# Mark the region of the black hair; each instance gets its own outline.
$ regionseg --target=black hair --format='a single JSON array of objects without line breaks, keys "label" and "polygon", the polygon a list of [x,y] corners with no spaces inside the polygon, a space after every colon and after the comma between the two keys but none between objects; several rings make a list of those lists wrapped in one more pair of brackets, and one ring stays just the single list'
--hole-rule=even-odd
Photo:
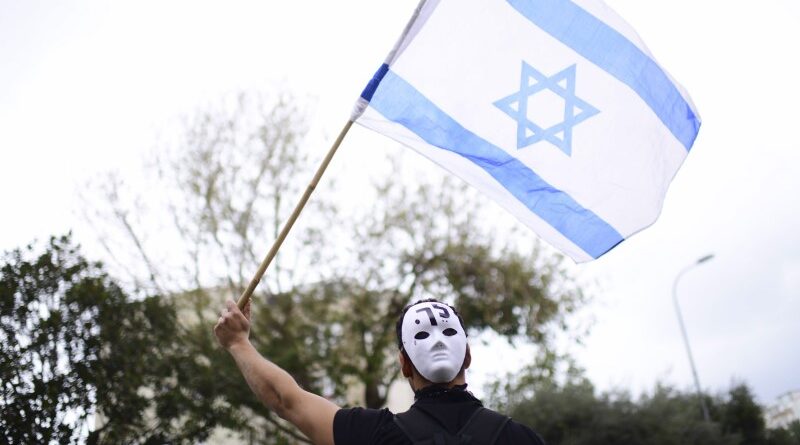
[{"label": "black hair", "polygon": [[396,333],[398,348],[403,352],[402,333],[402,327],[403,319],[406,313],[411,307],[420,303],[425,303],[427,302],[443,304],[447,305],[453,312],[457,316],[466,336],[466,328],[462,317],[454,307],[433,298],[424,299],[418,300],[410,304],[406,305],[399,315],[396,322]]}]

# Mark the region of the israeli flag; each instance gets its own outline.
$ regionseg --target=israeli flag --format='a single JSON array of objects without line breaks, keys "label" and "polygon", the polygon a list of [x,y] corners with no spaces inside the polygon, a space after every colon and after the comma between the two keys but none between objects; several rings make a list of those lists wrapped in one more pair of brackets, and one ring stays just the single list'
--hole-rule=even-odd
[{"label": "israeli flag", "polygon": [[600,0],[423,0],[392,52],[365,89],[354,111],[352,120],[409,146],[485,193],[550,243],[580,263],[600,256],[622,241],[657,220],[669,184],[691,148],[700,127],[700,118],[686,91],[659,66],[633,29]]}]

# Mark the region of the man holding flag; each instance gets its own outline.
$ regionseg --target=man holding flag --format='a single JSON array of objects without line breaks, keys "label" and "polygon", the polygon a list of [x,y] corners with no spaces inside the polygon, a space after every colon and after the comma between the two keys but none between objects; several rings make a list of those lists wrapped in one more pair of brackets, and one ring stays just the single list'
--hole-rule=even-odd
[{"label": "man holding flag", "polygon": [[529,428],[486,408],[467,389],[465,373],[472,361],[463,324],[455,308],[433,300],[423,300],[407,306],[399,316],[396,326],[399,354],[399,364],[415,395],[415,402],[409,411],[395,415],[387,409],[378,410],[359,408],[342,409],[329,400],[303,390],[287,372],[261,356],[249,341],[250,303],[241,312],[233,300],[229,300],[214,329],[218,341],[232,355],[248,384],[259,400],[281,417],[293,424],[317,445],[365,445],[372,444],[401,445],[427,443],[439,445],[465,443],[477,445],[508,444],[544,445],[542,439]]},{"label": "man holding flag", "polygon": [[465,371],[471,361],[465,331],[454,309],[435,301],[422,301],[407,307],[397,326],[400,365],[417,398],[409,412],[395,415],[385,410],[341,409],[326,399],[302,390],[287,372],[260,356],[249,342],[249,298],[351,125],[356,122],[405,144],[482,191],[543,238],[579,263],[600,257],[627,238],[653,223],[659,214],[669,184],[692,147],[700,127],[700,118],[688,94],[655,60],[634,30],[600,0],[422,0],[393,50],[363,92],[350,118],[238,304],[230,301],[214,329],[219,341],[232,355],[253,391],[260,400],[319,444],[495,443],[542,444],[533,431],[481,406],[466,390]]}]

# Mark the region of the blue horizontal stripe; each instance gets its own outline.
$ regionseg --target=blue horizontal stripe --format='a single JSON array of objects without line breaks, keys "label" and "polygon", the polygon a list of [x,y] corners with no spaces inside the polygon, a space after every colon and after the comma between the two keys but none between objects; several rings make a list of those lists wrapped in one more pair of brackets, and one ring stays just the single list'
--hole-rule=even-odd
[{"label": "blue horizontal stripe", "polygon": [[608,73],[633,89],[688,151],[691,149],[700,127],[700,121],[670,79],[657,63],[620,33],[569,0],[508,0],[509,4],[534,24]]},{"label": "blue horizontal stripe", "polygon": [[524,164],[504,151],[466,129],[434,104],[403,79],[390,70],[385,75],[369,104],[388,119],[404,126],[431,145],[457,154],[484,170],[526,207],[591,256],[597,258],[623,240],[622,236],[612,227],[588,209],[584,208],[566,193],[549,184]]}]

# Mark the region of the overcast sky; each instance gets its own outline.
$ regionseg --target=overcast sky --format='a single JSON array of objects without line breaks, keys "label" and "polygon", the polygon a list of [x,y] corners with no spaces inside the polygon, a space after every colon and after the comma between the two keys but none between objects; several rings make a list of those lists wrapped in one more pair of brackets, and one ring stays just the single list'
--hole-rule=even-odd
[{"label": "overcast sky", "polygon": [[[660,221],[598,260],[574,269],[581,279],[600,283],[590,312],[596,323],[585,347],[573,350],[599,388],[651,389],[658,380],[689,388],[692,378],[670,297],[675,274],[702,256],[713,252],[716,258],[685,274],[678,291],[703,387],[724,391],[734,379],[748,382],[764,404],[786,391],[800,388],[800,198],[800,144],[797,137],[800,97],[800,3],[795,0],[728,1],[664,0],[611,0],[607,1],[637,30],[659,61],[688,89],[704,121],[698,140],[670,189]],[[0,228],[0,249],[5,250],[73,228],[79,238],[89,236],[76,217],[75,187],[107,169],[131,170],[154,145],[160,129],[182,115],[240,89],[270,90],[279,85],[312,102],[311,140],[330,141],[348,117],[355,99],[393,44],[416,5],[416,0],[265,1],[190,2],[0,1],[0,190],[3,206]],[[353,129],[328,174],[343,175],[366,156],[376,156],[376,147],[396,150],[396,143],[358,127]]]}]

